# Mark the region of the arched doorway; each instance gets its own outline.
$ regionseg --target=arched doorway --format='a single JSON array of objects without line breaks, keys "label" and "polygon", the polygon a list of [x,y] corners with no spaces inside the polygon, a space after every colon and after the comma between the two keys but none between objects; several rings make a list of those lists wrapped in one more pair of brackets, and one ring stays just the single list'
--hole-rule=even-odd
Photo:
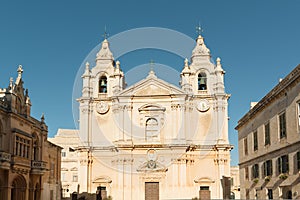
[{"label": "arched doorway", "polygon": [[26,190],[26,186],[27,186],[25,178],[21,175],[19,175],[12,181],[11,188],[11,200],[25,200]]}]

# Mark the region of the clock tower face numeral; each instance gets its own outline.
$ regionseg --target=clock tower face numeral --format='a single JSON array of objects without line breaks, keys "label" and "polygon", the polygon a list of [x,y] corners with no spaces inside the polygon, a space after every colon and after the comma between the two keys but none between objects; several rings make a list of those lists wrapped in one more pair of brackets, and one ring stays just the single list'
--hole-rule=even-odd
[{"label": "clock tower face numeral", "polygon": [[100,114],[104,114],[108,112],[109,108],[108,104],[106,102],[100,101],[100,102],[96,104],[96,111]]},{"label": "clock tower face numeral", "polygon": [[210,107],[209,104],[208,100],[204,99],[202,100],[201,100],[197,103],[197,107],[198,111],[203,112],[204,112],[208,111]]}]

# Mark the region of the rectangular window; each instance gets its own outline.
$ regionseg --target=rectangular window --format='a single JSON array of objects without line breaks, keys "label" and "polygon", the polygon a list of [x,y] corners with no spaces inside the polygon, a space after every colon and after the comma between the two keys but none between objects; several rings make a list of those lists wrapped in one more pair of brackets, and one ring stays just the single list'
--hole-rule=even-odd
[{"label": "rectangular window", "polygon": [[78,175],[77,174],[73,174],[73,182],[77,182],[78,180]]},{"label": "rectangular window", "polygon": [[245,179],[248,180],[249,180],[249,171],[248,167],[245,167]]},{"label": "rectangular window", "polygon": [[279,125],[280,135],[280,139],[285,138],[286,138],[286,117],[285,112],[279,115]]},{"label": "rectangular window", "polygon": [[298,102],[297,105],[297,109],[298,115],[297,113],[298,117],[298,126],[300,126],[300,102]]},{"label": "rectangular window", "polygon": [[300,170],[300,151],[298,152],[297,153],[296,157],[297,161],[297,168],[299,172]]},{"label": "rectangular window", "polygon": [[253,132],[253,147],[254,151],[257,151],[258,149],[258,144],[257,131]]},{"label": "rectangular window", "polygon": [[258,164],[254,164],[252,167],[252,177],[253,179],[258,178],[259,178],[259,165]]},{"label": "rectangular window", "polygon": [[66,157],[66,152],[61,152],[62,157]]},{"label": "rectangular window", "polygon": [[270,145],[271,144],[270,139],[270,125],[268,121],[267,125],[266,123],[264,127],[265,129],[265,145]]},{"label": "rectangular window", "polygon": [[50,167],[50,178],[54,178],[54,167],[55,167],[54,163],[51,162]]},{"label": "rectangular window", "polygon": [[19,136],[16,136],[15,139],[16,140],[15,145],[15,155],[26,158],[30,158],[29,157],[30,141],[29,140]]},{"label": "rectangular window", "polygon": [[289,162],[288,155],[285,155],[278,158],[278,170],[279,174],[284,173],[288,173],[289,169]]},{"label": "rectangular window", "polygon": [[209,190],[209,186],[200,186],[200,190]]},{"label": "rectangular window", "polygon": [[64,183],[65,179],[66,181],[65,177],[66,173],[61,173],[61,179]]},{"label": "rectangular window", "polygon": [[264,162],[263,166],[264,172],[264,176],[271,176],[272,174],[272,160],[266,160],[268,161]]},{"label": "rectangular window", "polygon": [[268,199],[273,199],[273,193],[272,189],[268,189]]},{"label": "rectangular window", "polygon": [[244,138],[244,154],[247,155],[248,155],[248,145],[247,138],[248,137]]}]

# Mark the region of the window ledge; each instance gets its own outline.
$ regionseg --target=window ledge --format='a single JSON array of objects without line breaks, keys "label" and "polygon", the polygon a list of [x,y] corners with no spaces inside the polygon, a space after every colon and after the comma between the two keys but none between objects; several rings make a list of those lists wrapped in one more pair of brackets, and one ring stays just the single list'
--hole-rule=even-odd
[{"label": "window ledge", "polygon": [[283,138],[279,138],[279,143],[282,143],[280,144],[285,143],[287,142],[287,138],[285,137],[281,137]]},{"label": "window ledge", "polygon": [[207,94],[209,92],[206,90],[198,90],[198,94]]}]

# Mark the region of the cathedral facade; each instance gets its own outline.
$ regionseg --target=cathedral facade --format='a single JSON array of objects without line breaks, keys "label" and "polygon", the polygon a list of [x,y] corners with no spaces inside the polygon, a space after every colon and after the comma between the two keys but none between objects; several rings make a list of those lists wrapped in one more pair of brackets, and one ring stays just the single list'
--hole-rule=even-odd
[{"label": "cathedral facade", "polygon": [[230,95],[225,92],[224,81],[225,72],[222,68],[220,58],[216,59],[216,65],[211,60],[210,50],[206,47],[203,36],[199,35],[196,40],[196,45],[192,53],[190,61],[186,59],[180,75],[180,87],[173,85],[157,77],[153,70],[142,80],[133,85],[126,87],[124,74],[121,69],[119,61],[115,61],[107,39],[102,42],[102,46],[97,54],[95,66],[90,67],[88,63],[82,76],[82,96],[78,99],[80,115],[79,121],[79,135],[81,143],[77,148],[79,162],[78,175],[78,192],[96,193],[98,197],[104,199],[110,196],[114,199],[189,199],[197,197],[219,199],[229,197],[228,177],[230,177],[230,151],[232,147],[228,139],[228,100]]}]

